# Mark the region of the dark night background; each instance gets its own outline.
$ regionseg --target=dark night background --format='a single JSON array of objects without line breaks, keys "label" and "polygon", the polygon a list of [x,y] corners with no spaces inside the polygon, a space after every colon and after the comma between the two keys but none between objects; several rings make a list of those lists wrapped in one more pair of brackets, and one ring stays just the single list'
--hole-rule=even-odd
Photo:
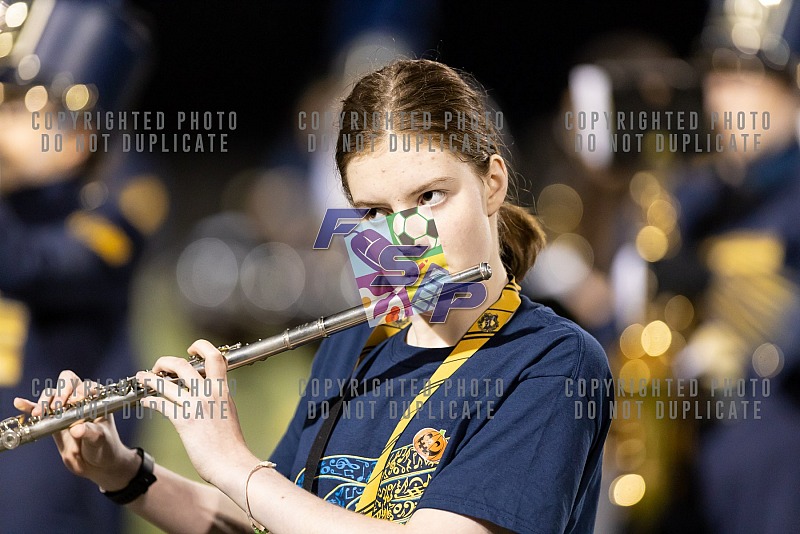
[{"label": "dark night background", "polygon": [[[230,2],[226,3],[138,0],[131,3],[152,28],[155,54],[150,77],[139,98],[139,108],[173,114],[179,111],[237,111],[238,129],[229,135],[229,158],[218,154],[164,155],[174,193],[173,229],[186,228],[193,220],[219,208],[219,196],[226,181],[238,171],[268,164],[295,129],[297,99],[304,88],[329,69],[336,43],[346,38],[351,24],[357,25],[361,5],[351,1],[319,2]],[[487,2],[429,3],[437,7],[424,45],[414,52],[419,56],[437,59],[475,75],[503,109],[511,130],[556,110],[571,67],[595,38],[619,32],[640,32],[663,41],[677,56],[686,57],[694,53],[707,8],[706,1],[646,2],[626,0],[575,2]]]},{"label": "dark night background", "polygon": [[[143,96],[142,107],[163,110],[234,108],[246,102],[268,102],[273,118],[292,105],[300,89],[326,67],[330,54],[336,3],[268,2],[242,2],[211,5],[207,2],[162,2],[139,0],[132,3],[147,15],[153,27],[157,53],[153,78]],[[655,36],[670,45],[680,57],[692,53],[708,6],[701,0],[678,2],[647,2],[616,0],[597,2],[461,2],[441,5],[433,35],[421,53],[472,73],[489,88],[497,92],[518,122],[554,108],[572,62],[587,43],[609,32],[636,30]],[[278,128],[275,122],[253,115],[240,121],[247,135],[270,140]]]}]

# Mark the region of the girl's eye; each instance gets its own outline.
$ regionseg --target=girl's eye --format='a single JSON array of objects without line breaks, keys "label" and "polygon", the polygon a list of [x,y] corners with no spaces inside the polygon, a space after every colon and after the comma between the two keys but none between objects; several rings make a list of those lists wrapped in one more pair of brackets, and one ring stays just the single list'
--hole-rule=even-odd
[{"label": "girl's eye", "polygon": [[435,205],[443,201],[445,197],[445,193],[442,191],[435,190],[433,191],[429,191],[422,194],[419,200],[419,205]]},{"label": "girl's eye", "polygon": [[390,214],[387,210],[380,208],[371,208],[366,215],[364,219],[371,220],[377,217],[386,216]]}]

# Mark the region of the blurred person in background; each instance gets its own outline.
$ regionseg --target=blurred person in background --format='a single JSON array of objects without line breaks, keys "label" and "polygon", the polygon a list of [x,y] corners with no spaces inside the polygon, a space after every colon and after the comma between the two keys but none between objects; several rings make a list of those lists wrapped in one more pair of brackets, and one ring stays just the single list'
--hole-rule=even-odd
[{"label": "blurred person in background", "polygon": [[[591,332],[605,347],[621,392],[606,448],[603,496],[600,502],[597,527],[602,532],[653,532],[666,500],[685,484],[672,465],[681,443],[675,439],[676,422],[655,416],[656,395],[632,398],[631,380],[650,383],[673,377],[669,364],[680,346],[676,343],[643,344],[655,327],[664,324],[664,304],[655,298],[656,289],[651,272],[652,263],[676,248],[674,203],[669,192],[669,175],[692,155],[655,151],[654,135],[667,130],[666,113],[695,111],[703,105],[699,72],[664,41],[653,35],[637,31],[615,31],[590,40],[575,57],[558,111],[538,128],[521,152],[529,157],[539,190],[535,194],[537,211],[548,233],[548,244],[522,286],[533,299],[547,303]],[[593,112],[600,119],[593,127],[588,120]],[[588,148],[589,136],[596,138],[596,147]],[[638,401],[637,407],[626,413],[624,407]],[[662,118],[660,128],[654,125],[653,116]],[[621,123],[616,119],[621,112],[625,120]],[[644,113],[646,121],[637,120]]]},{"label": "blurred person in background", "polygon": [[[630,271],[630,255],[639,256],[633,247],[646,210],[631,193],[643,171],[660,174],[673,166],[675,157],[651,151],[648,140],[653,128],[628,122],[629,114],[674,112],[699,103],[699,83],[693,69],[664,42],[656,37],[642,32],[615,31],[591,40],[577,53],[557,112],[537,127],[522,148],[537,176],[536,207],[550,238],[542,258],[523,285],[536,298],[546,300],[587,328],[607,346],[616,345],[621,331],[632,322],[643,320],[646,290],[631,286],[642,281],[640,275]],[[586,124],[582,117],[593,112],[598,113],[601,120],[594,126]],[[617,128],[617,113],[625,113],[624,128]],[[596,146],[589,148],[588,136],[596,138]],[[641,150],[637,145],[636,135],[642,135]]]},{"label": "blurred person in background", "polygon": [[[118,3],[63,1],[52,3],[33,1],[0,5],[0,262],[0,399],[5,405],[15,397],[47,389],[42,379],[67,366],[81,370],[82,375],[104,382],[131,375],[137,368],[128,336],[129,285],[148,238],[157,231],[166,214],[168,198],[151,162],[121,153],[115,130],[110,131],[109,146],[90,150],[89,135],[109,132],[83,128],[82,112],[118,112],[131,103],[144,78],[150,38],[141,23],[123,13]],[[39,442],[0,460],[0,514],[4,531],[19,533],[49,532],[121,532],[121,510],[85,481],[63,475],[63,466],[49,443]],[[57,113],[78,113],[77,127],[57,124]],[[133,420],[121,421],[120,433],[132,439],[136,428]],[[81,135],[85,143],[83,151],[76,147]],[[56,135],[62,139],[61,150],[56,150]],[[43,145],[43,134],[48,135],[48,146]]]},{"label": "blurred person in background", "polygon": [[[705,121],[716,117],[714,135],[722,135],[724,150],[678,173],[674,194],[679,210],[680,251],[673,257],[655,265],[660,292],[689,298],[695,316],[684,347],[674,361],[675,376],[700,380],[702,401],[724,402],[721,415],[685,422],[684,430],[693,446],[685,451],[687,476],[696,483],[687,496],[664,516],[664,532],[678,531],[669,525],[687,524],[686,515],[695,520],[692,531],[730,534],[796,532],[800,523],[800,467],[796,461],[800,445],[800,241],[800,148],[798,141],[800,22],[800,3],[790,0],[772,2],[745,1],[712,3],[703,37]],[[742,413],[742,402],[760,402],[760,416]],[[742,144],[743,135],[760,136],[760,146]],[[730,136],[739,136],[736,150],[729,143]],[[733,385],[726,394],[725,381]]]}]

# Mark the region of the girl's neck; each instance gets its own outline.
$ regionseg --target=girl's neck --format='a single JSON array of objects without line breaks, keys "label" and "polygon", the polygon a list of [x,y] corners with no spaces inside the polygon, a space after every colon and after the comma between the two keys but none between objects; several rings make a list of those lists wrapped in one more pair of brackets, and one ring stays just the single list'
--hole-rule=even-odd
[{"label": "girl's neck", "polygon": [[490,262],[492,270],[492,277],[483,283],[487,290],[487,296],[484,302],[478,307],[469,309],[454,309],[450,311],[445,322],[439,323],[430,323],[430,314],[411,316],[411,325],[406,335],[406,341],[409,345],[421,347],[449,347],[455,345],[484,311],[498,300],[508,280],[506,271],[498,256],[495,261]]}]

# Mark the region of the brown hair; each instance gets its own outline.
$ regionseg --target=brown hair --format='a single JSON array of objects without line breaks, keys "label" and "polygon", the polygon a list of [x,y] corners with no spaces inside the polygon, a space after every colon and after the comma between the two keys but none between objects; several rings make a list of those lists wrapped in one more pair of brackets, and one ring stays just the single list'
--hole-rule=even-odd
[{"label": "brown hair", "polygon": [[[368,148],[362,152],[351,150],[347,145],[356,134],[379,142],[387,138],[388,133],[410,131],[449,138],[458,149],[450,152],[470,165],[479,176],[485,176],[489,172],[490,156],[507,150],[494,119],[496,115],[488,109],[485,90],[471,77],[439,62],[417,58],[417,60],[399,60],[365,76],[357,82],[349,95],[344,99],[336,151],[336,163],[342,177],[342,183],[347,197],[352,200],[345,171],[347,164],[356,157],[368,152]],[[500,240],[502,261],[507,270],[520,281],[534,264],[537,255],[545,243],[545,234],[536,218],[520,206],[505,201],[500,209],[498,219],[498,233]],[[426,113],[429,120],[424,123],[424,132],[421,132],[419,115]],[[513,190],[514,184],[510,182],[508,190]],[[462,117],[464,122],[457,122],[457,117]],[[387,124],[389,115],[393,119]]]}]

